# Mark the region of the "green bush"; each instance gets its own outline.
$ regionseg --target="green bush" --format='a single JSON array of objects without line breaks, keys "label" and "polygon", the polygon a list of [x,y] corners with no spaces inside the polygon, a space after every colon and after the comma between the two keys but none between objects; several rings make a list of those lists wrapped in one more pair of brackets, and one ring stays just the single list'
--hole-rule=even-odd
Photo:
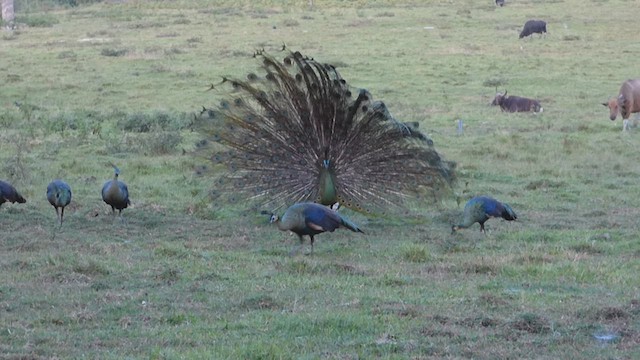
[{"label": "green bush", "polygon": [[164,131],[173,131],[185,129],[191,125],[191,117],[185,113],[173,113],[161,111],[157,111],[152,113],[134,113],[128,114],[118,120],[117,125],[118,128],[124,131],[131,132],[144,133],[161,130]]},{"label": "green bush", "polygon": [[128,53],[128,49],[117,49],[109,48],[105,48],[101,50],[101,55],[105,56],[114,57],[118,57],[126,55]]}]

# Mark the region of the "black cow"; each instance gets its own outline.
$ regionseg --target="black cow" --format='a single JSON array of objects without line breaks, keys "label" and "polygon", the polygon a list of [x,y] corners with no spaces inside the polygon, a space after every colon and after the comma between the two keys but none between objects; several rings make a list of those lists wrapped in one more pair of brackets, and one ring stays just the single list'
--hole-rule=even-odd
[{"label": "black cow", "polygon": [[545,21],[539,20],[528,20],[525,24],[518,38],[522,38],[533,34],[534,33],[538,33],[542,35],[543,33],[547,33],[546,25],[547,25]]},{"label": "black cow", "polygon": [[495,4],[498,6],[502,6],[500,7],[504,6],[505,2],[505,0],[495,0]]},{"label": "black cow", "polygon": [[517,96],[507,96],[506,90],[504,94],[497,93],[491,105],[495,105],[500,106],[502,111],[511,112],[537,112],[542,113],[543,109],[538,100],[531,99]]}]

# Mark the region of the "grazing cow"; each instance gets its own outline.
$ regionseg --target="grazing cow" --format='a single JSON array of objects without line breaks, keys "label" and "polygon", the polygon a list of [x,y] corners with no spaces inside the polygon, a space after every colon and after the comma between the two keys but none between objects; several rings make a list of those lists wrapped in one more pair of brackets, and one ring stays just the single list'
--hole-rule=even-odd
[{"label": "grazing cow", "polygon": [[504,6],[505,2],[505,0],[495,0],[495,3],[496,5],[501,7]]},{"label": "grazing cow", "polygon": [[623,119],[623,131],[629,130],[629,117],[631,113],[636,113],[640,112],[640,79],[629,79],[622,84],[617,98],[611,99],[606,103],[602,104],[610,109],[610,118],[613,122],[616,118],[619,111]]},{"label": "grazing cow", "polygon": [[534,33],[538,33],[542,36],[543,33],[547,33],[546,25],[547,25],[545,21],[539,20],[528,20],[525,24],[519,36],[520,39],[524,37],[532,35]]},{"label": "grazing cow", "polygon": [[543,109],[538,100],[531,99],[517,96],[507,96],[507,91],[503,94],[497,93],[494,99],[491,104],[495,106],[500,106],[502,111],[511,112],[537,112],[542,113]]}]

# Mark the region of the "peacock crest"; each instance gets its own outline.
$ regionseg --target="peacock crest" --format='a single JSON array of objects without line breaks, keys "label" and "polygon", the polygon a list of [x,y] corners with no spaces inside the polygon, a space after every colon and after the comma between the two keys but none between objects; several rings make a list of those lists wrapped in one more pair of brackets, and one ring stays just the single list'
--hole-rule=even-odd
[{"label": "peacock crest", "polygon": [[433,146],[433,142],[417,129],[417,124],[400,122],[391,115],[383,102],[374,100],[368,90],[352,88],[333,65],[321,63],[298,52],[285,51],[281,61],[261,51],[254,56],[261,60],[261,75],[250,73],[244,79],[224,77],[220,84],[212,86],[213,90],[222,91],[223,99],[215,109],[203,108],[198,121],[206,139],[200,142],[200,152],[215,164],[214,169],[224,165],[226,171],[213,171],[217,175],[212,193],[213,197],[225,197],[232,201],[249,200],[273,209],[299,202],[313,201],[329,206],[337,203],[360,212],[377,213],[402,206],[406,199],[432,191],[441,191],[449,187],[454,178],[454,164],[443,160]]}]

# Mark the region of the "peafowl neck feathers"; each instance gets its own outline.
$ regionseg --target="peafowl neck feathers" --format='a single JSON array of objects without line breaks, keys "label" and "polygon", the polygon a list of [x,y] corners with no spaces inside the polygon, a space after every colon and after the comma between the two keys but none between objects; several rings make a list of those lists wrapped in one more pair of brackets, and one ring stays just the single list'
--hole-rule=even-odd
[{"label": "peafowl neck feathers", "polygon": [[244,79],[225,77],[216,90],[222,89],[224,98],[216,110],[204,109],[199,119],[200,127],[207,140],[200,142],[201,152],[215,164],[216,179],[212,196],[237,199],[236,194],[254,201],[259,205],[276,208],[293,203],[315,200],[322,204],[331,205],[337,201],[351,209],[368,212],[384,212],[390,208],[400,208],[406,199],[434,191],[446,191],[454,177],[452,164],[442,160],[430,140],[416,129],[393,118],[382,101],[375,101],[366,89],[353,89],[332,65],[320,63],[297,52],[286,53],[282,61],[261,52],[255,55],[262,60],[262,75],[250,74]]},{"label": "peafowl neck feathers", "polygon": [[[71,199],[71,193],[65,189],[57,189],[52,198],[53,200],[52,204],[56,206],[65,206],[69,204]],[[51,198],[50,201],[51,203]]]},{"label": "peafowl neck feathers", "polygon": [[329,160],[324,160],[322,168],[320,169],[319,184],[318,188],[319,192],[317,202],[323,205],[327,205],[327,206],[342,202],[338,195],[338,191],[336,182],[335,175],[331,167]]}]

